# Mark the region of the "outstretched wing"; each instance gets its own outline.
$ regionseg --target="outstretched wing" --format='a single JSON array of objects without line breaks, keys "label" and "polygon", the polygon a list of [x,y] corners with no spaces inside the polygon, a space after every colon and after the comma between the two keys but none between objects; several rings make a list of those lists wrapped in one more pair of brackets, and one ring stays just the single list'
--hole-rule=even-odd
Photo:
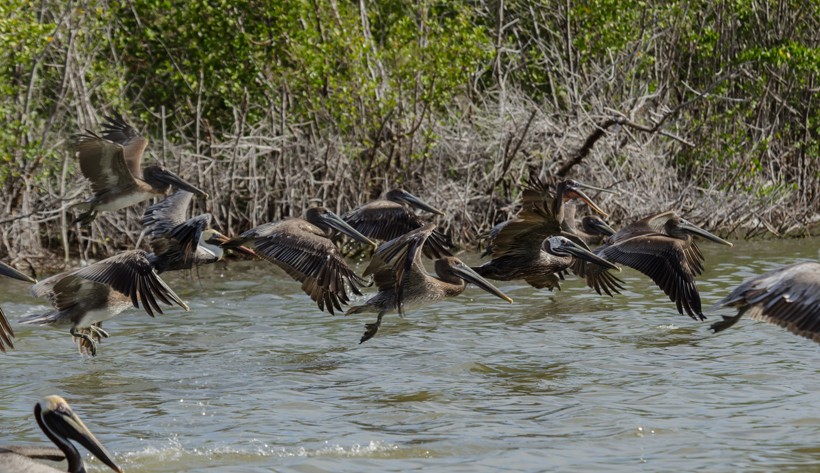
[{"label": "outstretched wing", "polygon": [[317,304],[320,309],[334,314],[334,309],[342,311],[341,304],[346,304],[350,301],[345,284],[354,294],[361,295],[359,288],[368,283],[356,274],[347,264],[339,251],[331,241],[323,236],[321,230],[301,219],[294,218],[283,221],[273,225],[267,223],[264,231],[247,231],[242,236],[248,238],[256,234],[252,239],[255,248],[262,257],[280,267],[296,280],[302,283],[302,288]]},{"label": "outstretched wing", "polygon": [[134,176],[140,174],[133,174],[126,165],[123,156],[123,146],[103,138],[89,131],[89,132],[75,136],[73,146],[79,160],[82,174],[90,181],[92,190],[96,194],[102,194],[111,189],[127,187],[135,183]]},{"label": "outstretched wing", "polygon": [[153,238],[159,237],[168,234],[176,227],[186,222],[187,210],[193,197],[193,193],[183,190],[177,190],[172,194],[158,202],[150,206],[145,211],[141,223],[145,228],[147,235]]},{"label": "outstretched wing", "polygon": [[[405,205],[385,199],[380,199],[361,206],[349,212],[343,216],[343,220],[365,236],[384,241],[393,240],[420,228],[426,224],[415,214],[412,209]],[[452,256],[451,249],[455,249],[455,245],[448,236],[435,229],[430,236],[423,250],[425,257],[437,259],[447,256]]]},{"label": "outstretched wing", "polygon": [[141,176],[141,161],[144,151],[148,144],[148,140],[138,133],[136,129],[129,125],[119,113],[115,112],[114,116],[105,116],[107,122],[103,124],[104,130],[103,138],[121,145],[125,149],[123,154],[125,164],[133,175],[137,176]]}]

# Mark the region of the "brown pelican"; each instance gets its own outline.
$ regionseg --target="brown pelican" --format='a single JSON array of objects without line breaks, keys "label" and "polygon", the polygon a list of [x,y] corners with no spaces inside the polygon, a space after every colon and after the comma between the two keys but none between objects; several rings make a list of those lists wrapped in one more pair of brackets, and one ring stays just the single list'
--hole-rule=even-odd
[{"label": "brown pelican", "polygon": [[379,292],[362,305],[349,308],[347,314],[370,312],[378,312],[376,323],[366,324],[366,330],[360,341],[362,343],[371,338],[378,332],[384,314],[396,309],[402,316],[404,307],[415,307],[428,304],[461,294],[465,289],[467,283],[472,283],[508,302],[513,303],[512,299],[483,278],[457,258],[449,255],[435,261],[436,278],[426,272],[421,260],[421,250],[425,242],[435,230],[435,224],[427,224],[407,234],[381,245],[373,257],[363,275],[373,274]]},{"label": "brown pelican", "polygon": [[307,209],[304,218],[290,218],[279,222],[260,225],[245,232],[224,245],[227,248],[234,248],[238,245],[246,244],[254,248],[258,255],[283,269],[294,279],[302,283],[302,290],[316,302],[320,310],[326,310],[334,315],[334,308],[342,311],[341,304],[347,304],[349,299],[345,286],[347,285],[354,294],[360,295],[359,288],[366,285],[366,281],[357,275],[346,263],[341,253],[329,238],[334,229],[358,241],[375,247],[376,243],[370,240],[350,226],[334,213],[321,207]]},{"label": "brown pelican", "polygon": [[[228,237],[209,227],[212,219],[211,214],[207,213],[186,219],[187,209],[193,197],[193,193],[183,190],[178,191],[146,209],[142,221],[145,233],[149,235],[153,252],[147,257],[158,273],[171,270],[190,269],[195,266],[212,263],[221,260],[225,254],[222,245],[230,241]],[[234,248],[244,253],[254,255],[253,251],[240,245]]]},{"label": "brown pelican", "polygon": [[[680,314],[687,314],[694,319],[706,320],[701,308],[701,302],[694,278],[703,273],[704,259],[692,236],[700,236],[717,243],[732,246],[732,244],[688,222],[672,210],[647,217],[625,227],[606,239],[603,245],[595,249],[594,253],[613,263],[619,263],[633,268],[650,277],[675,303]],[[601,274],[599,269],[580,264],[578,274],[587,278],[588,284],[595,284]]]},{"label": "brown pelican", "polygon": [[579,227],[576,217],[577,204],[574,199],[566,203],[565,218],[566,231],[575,235],[587,245],[600,245],[604,238],[614,234],[615,232],[608,224],[599,217],[595,216],[583,216]]},{"label": "brown pelican", "polygon": [[[517,217],[496,227],[491,235],[488,250],[493,257],[491,261],[473,269],[479,274],[490,279],[505,280],[523,279],[535,288],[560,289],[559,282],[562,272],[572,267],[578,258],[598,266],[602,276],[589,286],[600,293],[605,292],[610,296],[622,289],[620,280],[606,271],[610,269],[621,270],[616,265],[591,253],[582,241],[564,229],[564,202],[571,199],[581,199],[597,212],[604,213],[581,189],[586,186],[571,179],[558,184],[554,199],[545,183],[536,177],[531,177],[530,183],[524,191],[522,208]],[[578,241],[569,241],[573,237]]]},{"label": "brown pelican", "polygon": [[[10,350],[14,348],[13,342],[14,336],[13,330],[6,316],[0,307],[0,352],[5,352],[7,346]],[[37,283],[34,279],[1,262],[0,263],[0,275],[1,275],[32,283]]]},{"label": "brown pelican", "polygon": [[723,316],[723,320],[712,324],[711,329],[716,333],[724,330],[735,324],[745,313],[754,320],[775,324],[785,328],[797,335],[808,338],[820,343],[820,262],[803,262],[785,266],[751,278],[745,281],[714,306],[713,310],[721,306],[738,308],[737,316]]},{"label": "brown pelican", "polygon": [[158,166],[148,166],[142,170],[140,161],[148,141],[118,115],[114,117],[107,117],[105,133],[102,137],[90,131],[76,136],[73,145],[79,160],[82,173],[90,181],[94,195],[86,201],[72,206],[84,212],[73,221],[84,225],[93,221],[99,211],[109,211],[118,210],[138,203],[158,195],[165,195],[171,186],[189,191],[202,196],[208,195],[173,173]]},{"label": "brown pelican", "polygon": [[113,460],[105,448],[96,438],[73,411],[66,401],[59,396],[53,395],[44,398],[34,406],[35,419],[43,432],[59,449],[21,446],[0,447],[0,471],[5,472],[49,473],[62,471],[34,461],[34,459],[43,459],[55,461],[67,460],[68,473],[85,473],[85,468],[81,454],[70,440],[76,441],[113,470],[119,473],[124,472]]},{"label": "brown pelican", "polygon": [[144,310],[153,317],[155,313],[163,313],[157,301],[170,305],[175,303],[187,311],[188,307],[155,272],[146,252],[139,250],[131,250],[79,269],[53,276],[31,287],[32,296],[49,298],[55,309],[43,314],[34,314],[21,319],[20,323],[33,325],[68,326],[72,336],[78,339],[81,352],[89,352],[93,357],[96,353],[96,341],[109,336],[101,327],[101,323],[132,307],[139,307],[140,301]]},{"label": "brown pelican", "polygon": [[[368,237],[384,241],[392,240],[423,226],[424,222],[416,215],[414,208],[439,215],[445,215],[441,211],[429,205],[417,197],[402,189],[393,189],[386,193],[384,198],[373,201],[356,208],[343,216],[344,220],[358,231]],[[435,259],[451,255],[450,250],[456,247],[445,234],[436,230],[429,238],[423,250],[425,256]]]}]

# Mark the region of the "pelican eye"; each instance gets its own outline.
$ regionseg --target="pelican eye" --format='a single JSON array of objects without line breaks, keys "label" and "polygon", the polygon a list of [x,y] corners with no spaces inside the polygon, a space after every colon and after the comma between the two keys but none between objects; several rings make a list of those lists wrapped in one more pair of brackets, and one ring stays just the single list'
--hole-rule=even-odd
[{"label": "pelican eye", "polygon": [[57,405],[55,410],[59,413],[62,414],[70,414],[70,409],[68,405],[64,403],[61,403]]}]

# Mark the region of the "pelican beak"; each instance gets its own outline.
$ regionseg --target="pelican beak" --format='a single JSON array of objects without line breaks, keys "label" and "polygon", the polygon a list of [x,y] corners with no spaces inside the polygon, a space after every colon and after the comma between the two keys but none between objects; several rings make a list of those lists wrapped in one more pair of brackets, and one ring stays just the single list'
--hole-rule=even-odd
[{"label": "pelican beak", "polygon": [[621,272],[621,268],[595,254],[568,239],[561,244],[560,249],[572,256],[607,269],[612,269]]},{"label": "pelican beak", "polygon": [[400,199],[406,203],[410,206],[417,209],[429,212],[434,214],[444,216],[444,212],[433,207],[428,204],[417,197],[405,191],[401,195]]},{"label": "pelican beak", "polygon": [[0,263],[0,275],[2,275],[23,281],[32,283],[36,283],[36,280],[21,272],[1,262]]},{"label": "pelican beak", "polygon": [[604,221],[598,218],[592,218],[590,221],[592,225],[597,231],[603,235],[609,236],[613,235],[617,232],[612,228]]},{"label": "pelican beak", "polygon": [[576,182],[566,189],[564,195],[564,200],[577,199],[584,201],[593,211],[607,218],[608,214],[595,204],[581,189],[582,187],[601,191],[610,192],[603,189],[593,187],[582,184]]},{"label": "pelican beak", "polygon": [[474,284],[485,291],[498,297],[511,304],[514,300],[508,296],[465,264],[459,260],[457,264],[451,267],[451,271],[457,276],[467,282]]},{"label": "pelican beak", "polygon": [[214,231],[213,235],[205,242],[207,243],[218,246],[225,249],[230,249],[251,256],[257,256],[257,254],[251,249],[241,244],[236,239],[232,239],[218,232]]},{"label": "pelican beak", "polygon": [[344,221],[341,217],[330,211],[326,211],[321,214],[322,222],[332,228],[344,234],[357,241],[370,246],[375,249],[378,245],[378,243],[368,238]]},{"label": "pelican beak", "polygon": [[195,187],[177,175],[167,170],[163,169],[157,177],[159,180],[176,188],[190,192],[196,195],[208,198],[208,194],[205,192]]},{"label": "pelican beak", "polygon": [[67,404],[62,404],[55,410],[51,410],[42,415],[43,421],[53,432],[64,438],[75,440],[82,445],[97,458],[118,473],[123,473],[123,469],[112,460],[111,456],[105,448],[96,438]]},{"label": "pelican beak", "polygon": [[688,233],[702,237],[713,242],[731,247],[734,245],[730,242],[725,240],[694,225],[687,221],[682,219],[682,220],[679,226],[680,229],[685,231]]}]

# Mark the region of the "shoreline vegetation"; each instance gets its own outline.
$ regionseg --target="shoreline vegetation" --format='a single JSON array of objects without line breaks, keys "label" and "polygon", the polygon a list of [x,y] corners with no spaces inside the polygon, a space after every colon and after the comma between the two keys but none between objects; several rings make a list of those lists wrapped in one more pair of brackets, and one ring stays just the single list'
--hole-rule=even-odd
[{"label": "shoreline vegetation", "polygon": [[210,195],[197,201],[193,212],[213,213],[215,229],[234,235],[259,224],[298,215],[317,202],[340,214],[401,186],[447,214],[435,220],[463,249],[478,248],[481,234],[513,215],[521,187],[531,169],[556,178],[570,178],[621,192],[594,196],[615,229],[653,212],[674,209],[690,221],[725,238],[797,237],[820,233],[820,3],[795,1],[665,3],[600,0],[537,4],[515,1],[444,1],[350,2],[193,0],[185,3],[154,0],[68,2],[11,0],[0,7],[0,182],[0,258],[18,266],[59,268],[71,259],[100,259],[138,244],[143,204],[116,213],[104,212],[88,227],[73,226],[71,206],[91,193],[67,144],[74,133],[99,130],[104,116],[119,112],[150,141],[143,163],[164,165]]}]

